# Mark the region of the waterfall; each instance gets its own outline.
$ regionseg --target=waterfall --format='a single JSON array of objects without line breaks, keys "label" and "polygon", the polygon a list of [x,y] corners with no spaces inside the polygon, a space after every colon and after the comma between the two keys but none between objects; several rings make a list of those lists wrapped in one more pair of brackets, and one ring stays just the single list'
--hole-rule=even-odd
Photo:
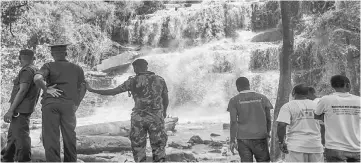
[{"label": "waterfall", "polygon": [[[170,102],[168,112],[170,115],[180,117],[180,122],[197,121],[213,121],[229,122],[229,115],[226,111],[229,99],[238,93],[234,84],[238,77],[243,76],[249,78],[251,84],[251,88],[257,92],[264,94],[271,100],[272,104],[275,104],[276,98],[279,75],[279,71],[252,72],[249,66],[252,52],[262,47],[265,48],[275,46],[270,43],[255,43],[250,41],[255,33],[243,30],[237,32],[240,37],[235,40],[231,39],[222,39],[218,41],[214,41],[200,46],[176,52],[159,54],[151,54],[142,57],[149,62],[149,70],[154,72],[164,78],[167,84]],[[130,119],[130,112],[134,105],[133,99],[129,97],[127,93],[123,93],[114,97],[108,105],[97,109],[95,116],[98,121],[113,121],[126,120]],[[135,75],[131,66],[126,73],[116,77],[114,87],[124,82],[131,75]],[[100,117],[108,117],[104,120]]]},{"label": "waterfall", "polygon": [[[249,4],[235,3],[223,3],[207,4],[201,3],[188,8],[180,8],[176,13],[173,9],[161,10],[151,15],[136,17],[128,27],[128,42],[151,46],[152,50],[146,51],[147,55],[140,56],[149,62],[148,68],[165,79],[169,92],[170,103],[167,113],[173,116],[178,116],[181,122],[196,121],[229,122],[229,113],[226,111],[229,99],[237,94],[235,82],[238,77],[244,76],[249,78],[252,89],[267,96],[274,106],[276,99],[279,76],[277,69],[271,70],[255,70],[251,61],[253,54],[261,55],[266,54],[274,61],[278,55],[278,50],[274,50],[278,45],[267,42],[250,42],[256,33],[248,31],[249,19]],[[129,120],[131,111],[134,105],[133,99],[129,97],[127,93],[116,95],[107,105],[96,109],[95,116],[87,118],[91,123],[109,121]],[[113,87],[120,85],[134,73],[131,65],[125,74],[115,77]],[[171,52],[159,53],[158,47],[164,47],[176,49]],[[225,38],[227,31],[234,31],[230,34],[237,37]],[[256,63],[260,64],[275,64],[273,63]],[[193,45],[187,47],[187,44]]]},{"label": "waterfall", "polygon": [[214,3],[204,2],[200,4],[193,4],[192,7],[182,8],[169,8],[165,10],[159,10],[153,14],[145,15],[139,15],[134,19],[133,19],[123,32],[126,33],[122,35],[127,37],[129,43],[145,45],[153,47],[165,47],[180,48],[188,46],[196,46],[212,40],[235,35],[234,30],[244,28],[249,24],[249,4],[237,3]]}]

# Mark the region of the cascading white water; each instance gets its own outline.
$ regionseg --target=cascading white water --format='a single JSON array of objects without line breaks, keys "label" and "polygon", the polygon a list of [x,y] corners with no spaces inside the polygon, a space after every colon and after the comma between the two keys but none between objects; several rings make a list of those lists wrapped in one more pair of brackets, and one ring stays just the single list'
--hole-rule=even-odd
[{"label": "cascading white water", "polygon": [[[250,79],[252,89],[265,95],[270,98],[271,102],[275,105],[279,75],[279,71],[253,72],[249,71],[250,56],[252,51],[256,49],[268,48],[275,45],[267,43],[258,43],[250,42],[250,39],[256,34],[248,31],[238,31],[240,37],[236,40],[228,39],[224,39],[181,51],[172,53],[154,54],[151,53],[142,57],[149,62],[149,70],[154,72],[164,78],[168,86],[170,102],[168,113],[173,116],[178,116],[181,122],[196,121],[229,122],[229,116],[226,110],[229,99],[233,96],[237,94],[235,82],[238,77],[244,76]],[[112,101],[106,106],[97,109],[93,118],[89,118],[89,121],[113,121],[126,120],[130,119],[131,110],[134,105],[132,98],[129,98],[126,92],[125,93],[115,96]],[[129,76],[135,74],[131,66],[126,73],[115,78],[115,86],[120,84],[126,80]]]}]

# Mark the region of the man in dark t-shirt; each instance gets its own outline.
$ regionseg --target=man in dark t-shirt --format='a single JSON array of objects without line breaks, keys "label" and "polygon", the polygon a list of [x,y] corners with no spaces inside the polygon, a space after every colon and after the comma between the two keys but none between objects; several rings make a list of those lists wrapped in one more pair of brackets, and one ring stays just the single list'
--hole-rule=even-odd
[{"label": "man in dark t-shirt", "polygon": [[60,151],[60,133],[59,128],[61,129],[64,145],[64,162],[77,162],[76,143],[76,135],[75,131],[76,123],[76,118],[75,113],[86,92],[85,79],[83,69],[79,66],[70,62],[65,59],[67,55],[66,50],[67,45],[55,45],[51,47],[51,54],[55,61],[49,63],[45,63],[37,73],[34,78],[35,83],[43,90],[42,101],[41,100],[42,107],[42,111],[43,143],[45,150],[46,162],[61,162]]},{"label": "man in dark t-shirt", "polygon": [[239,154],[241,158],[241,162],[253,162],[253,156],[255,157],[257,162],[270,162],[270,158],[268,146],[268,138],[270,137],[271,125],[271,120],[270,111],[273,107],[267,97],[263,95],[250,90],[250,85],[248,79],[244,77],[237,78],[236,84],[239,94],[230,99],[229,104],[227,109],[230,113],[230,120],[231,128],[230,132],[231,144],[232,149],[237,138],[238,150]]},{"label": "man in dark t-shirt", "polygon": [[31,161],[31,140],[29,134],[29,127],[30,117],[33,112],[39,97],[40,89],[36,87],[35,83],[33,82],[33,78],[37,69],[33,64],[34,58],[34,52],[26,49],[27,50],[21,50],[19,57],[21,69],[13,82],[14,84],[11,95],[10,101],[11,105],[10,108],[4,117],[4,122],[10,123],[10,127],[8,131],[8,138],[6,147],[1,152],[3,156],[1,160],[3,162],[12,162],[16,161],[21,162],[26,162]]}]

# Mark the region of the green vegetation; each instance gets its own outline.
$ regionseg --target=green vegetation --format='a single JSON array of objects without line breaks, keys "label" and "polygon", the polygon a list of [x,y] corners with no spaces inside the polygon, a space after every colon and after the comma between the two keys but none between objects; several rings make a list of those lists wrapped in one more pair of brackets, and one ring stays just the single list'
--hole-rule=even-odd
[{"label": "green vegetation", "polygon": [[[347,2],[343,1],[335,2],[330,1],[326,3],[322,1],[316,2],[308,1],[300,2],[298,10],[293,10],[294,19],[293,20],[295,42],[294,43],[294,52],[291,58],[291,62],[293,74],[293,83],[305,83],[314,86],[321,95],[329,94],[332,90],[328,87],[330,76],[337,74],[343,74],[348,76],[351,80],[353,89],[352,93],[359,95],[360,93],[360,28],[360,2],[354,1]],[[272,46],[268,49],[259,49],[253,52],[250,67],[251,70],[259,70],[278,69],[278,55],[280,51],[275,51]],[[270,35],[263,35],[256,39],[265,40],[273,40],[265,37],[279,37]],[[274,28],[273,26],[264,25],[262,29]],[[263,8],[270,10],[268,6],[264,4]],[[262,19],[254,23],[262,23]],[[258,28],[252,29],[257,30]]]},{"label": "green vegetation", "polygon": [[[33,49],[36,53],[36,65],[41,66],[46,62],[51,61],[50,51],[48,45],[54,43],[70,43],[68,59],[82,66],[86,71],[91,69],[103,59],[109,56],[117,54],[117,45],[122,41],[116,39],[115,31],[128,23],[129,19],[134,17],[138,14],[148,14],[164,7],[162,2],[147,1],[141,2],[123,1],[109,2],[93,1],[89,2],[79,1],[41,1],[37,2],[29,1],[6,1],[1,3],[2,14],[1,43],[1,101],[2,115],[9,107],[8,101],[12,86],[12,81],[20,69],[17,57],[19,49],[28,48]],[[88,108],[93,106],[94,101],[103,101],[108,99],[91,94],[87,94],[84,100],[82,107],[78,113],[81,117],[89,114],[93,111],[83,108]],[[40,111],[38,103],[37,111],[34,116],[38,117]]]}]

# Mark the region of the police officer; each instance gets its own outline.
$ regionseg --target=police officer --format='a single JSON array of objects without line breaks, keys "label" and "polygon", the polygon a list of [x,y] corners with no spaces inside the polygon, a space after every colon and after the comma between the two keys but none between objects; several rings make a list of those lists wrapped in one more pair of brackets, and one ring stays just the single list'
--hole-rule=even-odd
[{"label": "police officer", "polygon": [[51,54],[55,62],[45,63],[37,73],[34,78],[35,83],[45,92],[42,97],[42,123],[43,129],[42,133],[43,139],[43,144],[45,149],[46,161],[49,162],[61,162],[60,151],[60,144],[59,140],[60,136],[60,132],[59,128],[60,126],[64,144],[64,162],[77,162],[76,143],[76,135],[75,131],[76,123],[76,118],[75,113],[86,92],[85,79],[83,69],[79,66],[66,60],[67,52],[67,45],[53,45],[51,48]]},{"label": "police officer", "polygon": [[165,131],[164,120],[169,101],[168,100],[168,90],[164,79],[153,72],[148,71],[147,61],[143,59],[137,59],[132,64],[136,76],[130,78],[122,84],[113,89],[103,90],[97,90],[93,89],[87,84],[87,91],[103,95],[115,95],[124,92],[129,91],[133,97],[135,105],[131,114],[131,126],[130,137],[134,160],[137,162],[142,162],[146,161],[146,156],[145,149],[146,151],[147,134],[148,132],[152,150],[154,162],[165,162],[165,148],[167,140],[168,139]]},{"label": "police officer", "polygon": [[33,81],[33,78],[37,69],[33,64],[34,58],[34,52],[26,49],[27,50],[21,50],[19,57],[21,69],[18,74],[16,78],[13,82],[14,84],[11,95],[10,101],[11,105],[10,108],[4,117],[4,122],[10,123],[10,127],[8,131],[8,138],[7,145],[2,152],[3,156],[1,162],[12,162],[16,161],[21,162],[26,162],[31,161],[31,140],[29,134],[29,129],[30,117],[33,112],[39,97],[40,89],[37,88]]}]

